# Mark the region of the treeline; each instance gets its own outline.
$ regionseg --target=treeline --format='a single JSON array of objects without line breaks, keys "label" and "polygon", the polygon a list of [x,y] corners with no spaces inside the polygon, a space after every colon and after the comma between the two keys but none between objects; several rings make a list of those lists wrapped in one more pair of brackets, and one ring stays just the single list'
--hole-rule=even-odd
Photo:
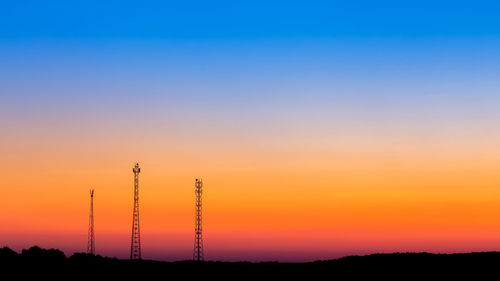
[{"label": "treeline", "polygon": [[489,252],[458,254],[402,253],[384,254],[375,254],[363,256],[350,256],[338,259],[303,263],[289,263],[267,262],[258,263],[242,262],[197,262],[191,261],[165,262],[149,260],[131,261],[105,257],[83,253],[76,253],[68,257],[61,251],[56,249],[42,249],[35,246],[18,253],[6,247],[0,250],[0,264],[1,272],[5,274],[9,272],[26,276],[63,279],[70,279],[86,277],[129,278],[176,280],[212,278],[228,280],[255,279],[276,279],[280,280],[294,278],[317,279],[360,278],[406,279],[415,278],[428,279],[471,278],[475,279],[489,277],[497,279],[500,275],[500,252]]}]

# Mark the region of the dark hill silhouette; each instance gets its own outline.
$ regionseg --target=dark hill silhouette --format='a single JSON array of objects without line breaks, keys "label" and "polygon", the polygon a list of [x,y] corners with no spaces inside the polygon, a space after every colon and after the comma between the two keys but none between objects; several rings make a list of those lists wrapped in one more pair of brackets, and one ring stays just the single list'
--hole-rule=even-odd
[{"label": "dark hill silhouette", "polygon": [[44,277],[71,279],[85,277],[100,277],[129,279],[135,277],[170,280],[212,278],[230,280],[251,279],[272,279],[281,280],[293,278],[314,279],[361,278],[407,279],[418,278],[424,279],[475,278],[493,277],[497,279],[500,274],[500,252],[489,252],[458,254],[402,253],[384,254],[375,254],[363,256],[350,256],[338,259],[303,263],[289,263],[267,262],[258,263],[242,262],[196,262],[192,261],[164,262],[149,260],[134,261],[117,259],[82,253],[76,253],[68,258],[61,251],[54,249],[45,250],[35,246],[23,251],[19,254],[6,247],[0,249],[0,266],[4,274],[10,270],[17,274]]},{"label": "dark hill silhouette", "polygon": [[62,251],[54,249],[41,249],[41,248],[37,246],[30,247],[32,248],[22,250],[21,256],[23,260],[32,260],[38,262],[61,262],[65,260],[66,258],[65,254]]}]

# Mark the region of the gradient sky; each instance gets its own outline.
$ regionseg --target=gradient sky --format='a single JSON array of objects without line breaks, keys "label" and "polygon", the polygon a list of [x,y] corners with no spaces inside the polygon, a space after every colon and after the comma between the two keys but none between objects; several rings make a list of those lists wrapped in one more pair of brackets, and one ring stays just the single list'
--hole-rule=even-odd
[{"label": "gradient sky", "polygon": [[265,260],[302,261],[376,252],[409,251],[450,252],[500,250],[500,4],[496,1],[203,1],[78,1],[5,1],[0,4],[0,159],[2,202],[0,206],[0,245],[18,250],[34,245],[59,248],[68,253],[86,250],[90,187],[95,189],[96,253],[124,258],[129,256],[133,193],[133,164],[141,163],[140,200],[143,257],[167,260],[191,259],[194,239],[194,178],[204,179],[204,237],[207,260]]}]

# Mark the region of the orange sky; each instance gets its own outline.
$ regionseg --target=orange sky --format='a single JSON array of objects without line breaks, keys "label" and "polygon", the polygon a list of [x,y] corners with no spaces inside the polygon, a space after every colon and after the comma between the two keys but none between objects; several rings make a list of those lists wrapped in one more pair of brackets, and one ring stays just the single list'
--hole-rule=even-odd
[{"label": "orange sky", "polygon": [[149,129],[141,129],[148,138],[136,133],[128,139],[125,131],[93,134],[91,130],[67,135],[54,133],[49,129],[36,135],[32,130],[10,134],[2,140],[3,202],[1,206],[2,244],[19,249],[35,244],[63,249],[68,253],[85,250],[89,205],[88,188],[95,188],[95,220],[97,253],[124,257],[128,256],[131,223],[133,180],[132,168],[135,161],[141,164],[140,185],[141,226],[144,257],[172,260],[190,258],[192,253],[194,218],[194,179],[201,176],[204,181],[204,231],[206,258],[211,259],[262,259],[303,260],[334,257],[345,254],[381,251],[461,251],[498,250],[500,246],[500,224],[499,153],[494,153],[495,139],[469,139],[437,134],[430,137],[404,137],[387,134],[338,138],[317,131],[313,136],[302,134],[292,138],[289,131],[269,137],[269,142],[264,142],[261,137],[247,138],[214,134],[198,139],[195,134],[173,138],[168,133],[151,137]]}]

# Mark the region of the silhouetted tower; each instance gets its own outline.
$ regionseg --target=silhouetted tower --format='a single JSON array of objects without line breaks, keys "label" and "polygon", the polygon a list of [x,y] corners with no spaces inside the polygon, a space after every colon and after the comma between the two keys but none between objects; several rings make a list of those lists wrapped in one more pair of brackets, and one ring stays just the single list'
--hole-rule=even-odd
[{"label": "silhouetted tower", "polygon": [[132,230],[131,243],[131,247],[130,258],[131,260],[136,259],[142,259],[141,252],[140,235],[139,212],[139,176],[140,170],[139,165],[140,164],[136,163],[133,169],[134,177],[134,195],[133,218]]},{"label": "silhouetted tower", "polygon": [[92,188],[90,191],[90,208],[89,223],[88,236],[87,253],[91,254],[95,254],[95,246],[94,227],[94,220],[93,205],[93,201],[94,191]]},{"label": "silhouetted tower", "polygon": [[195,204],[195,235],[194,248],[193,259],[196,261],[201,261],[204,259],[203,252],[202,224],[202,191],[203,183],[201,179],[195,179],[195,193],[196,197]]}]

